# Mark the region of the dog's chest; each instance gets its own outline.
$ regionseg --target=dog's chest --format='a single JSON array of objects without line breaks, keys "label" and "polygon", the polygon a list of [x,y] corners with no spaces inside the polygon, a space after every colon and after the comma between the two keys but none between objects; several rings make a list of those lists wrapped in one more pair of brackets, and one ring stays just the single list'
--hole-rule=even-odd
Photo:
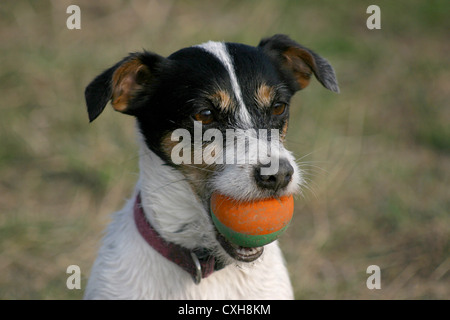
[{"label": "dog's chest", "polygon": [[283,260],[281,252],[276,242],[267,246],[264,255],[257,263],[243,267],[230,265],[204,279],[197,286],[189,274],[175,264],[165,258],[148,245],[138,232],[134,224],[131,200],[122,211],[116,213],[113,221],[109,227],[92,272],[85,295],[89,299],[236,299],[293,299],[293,294],[289,278]]}]

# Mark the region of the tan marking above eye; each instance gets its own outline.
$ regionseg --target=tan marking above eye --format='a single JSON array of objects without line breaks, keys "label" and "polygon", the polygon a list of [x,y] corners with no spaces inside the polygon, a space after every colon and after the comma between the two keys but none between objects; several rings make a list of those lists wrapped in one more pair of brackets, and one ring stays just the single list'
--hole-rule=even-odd
[{"label": "tan marking above eye", "polygon": [[259,106],[263,107],[265,106],[267,107],[271,105],[273,100],[275,96],[275,88],[267,85],[263,84],[258,87],[258,88],[255,93],[255,100]]},{"label": "tan marking above eye", "polygon": [[235,104],[232,102],[232,98],[231,97],[226,91],[222,90],[218,90],[213,94],[209,96],[209,98],[213,104],[215,106],[221,110],[224,111],[231,111],[235,108]]}]

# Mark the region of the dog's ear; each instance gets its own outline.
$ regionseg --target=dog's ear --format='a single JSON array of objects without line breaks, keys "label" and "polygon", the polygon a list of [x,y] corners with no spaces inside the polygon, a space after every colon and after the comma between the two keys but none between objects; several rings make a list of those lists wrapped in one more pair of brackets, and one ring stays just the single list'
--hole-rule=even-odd
[{"label": "dog's ear", "polygon": [[165,58],[153,53],[147,52],[141,53],[133,53],[112,67],[108,69],[98,76],[89,84],[85,90],[85,96],[88,112],[90,122],[96,119],[104,109],[110,100],[112,105],[115,110],[126,114],[135,114],[136,110],[133,108],[132,101],[135,96],[154,81],[159,68]]},{"label": "dog's ear", "polygon": [[308,86],[311,77],[313,73],[318,80],[325,88],[338,93],[339,89],[334,71],[328,61],[318,55],[311,50],[304,47],[291,39],[285,35],[278,34],[261,40],[258,47],[262,49],[272,59],[285,71],[289,72],[293,76],[295,81],[294,90],[300,90]]}]

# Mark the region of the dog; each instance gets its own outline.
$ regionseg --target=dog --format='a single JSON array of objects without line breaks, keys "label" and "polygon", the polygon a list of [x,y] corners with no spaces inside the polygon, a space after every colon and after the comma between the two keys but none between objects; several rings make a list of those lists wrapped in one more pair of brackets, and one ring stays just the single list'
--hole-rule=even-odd
[{"label": "dog", "polygon": [[[313,75],[326,88],[337,93],[339,89],[334,70],[325,59],[285,35],[278,34],[261,40],[258,46],[212,41],[179,50],[166,58],[149,51],[132,53],[96,77],[86,88],[85,96],[90,123],[98,117],[109,102],[116,111],[135,117],[139,147],[139,178],[132,196],[121,210],[114,214],[92,269],[85,292],[85,299],[294,299],[294,294],[282,253],[276,241],[261,247],[252,248],[235,245],[218,232],[211,219],[210,197],[215,192],[237,200],[246,201],[297,194],[304,183],[303,176],[292,154],[283,145],[288,125],[290,99],[298,91],[307,87]],[[227,130],[275,130],[278,134],[279,148],[270,153],[271,160],[278,163],[277,172],[269,174],[261,174],[267,163],[206,163],[206,159],[189,163],[174,161],[174,149],[179,147],[180,140],[173,139],[173,132],[181,129],[194,136],[200,122],[201,133],[213,128],[226,137]],[[235,159],[256,151],[251,149],[235,155]],[[222,144],[222,152],[231,147],[228,140]],[[203,142],[199,145],[204,151],[210,143]],[[183,147],[196,144],[186,139]],[[252,136],[255,140],[264,140],[256,134]],[[185,150],[183,156],[194,156]]]}]

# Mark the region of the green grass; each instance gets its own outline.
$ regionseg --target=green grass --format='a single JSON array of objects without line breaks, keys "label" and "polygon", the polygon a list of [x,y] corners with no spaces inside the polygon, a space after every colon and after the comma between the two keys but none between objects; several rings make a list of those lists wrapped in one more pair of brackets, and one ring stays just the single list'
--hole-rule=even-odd
[{"label": "green grass", "polygon": [[[80,299],[84,291],[66,289],[66,267],[75,263],[81,267],[83,290],[111,212],[119,209],[130,195],[138,175],[133,119],[114,112],[110,107],[92,124],[88,123],[83,94],[84,88],[92,78],[130,52],[144,48],[166,56],[179,48],[211,40],[223,40],[256,45],[262,37],[283,32],[329,59],[336,70],[341,90],[339,95],[326,91],[316,81],[294,98],[287,142],[306,171],[309,183],[304,196],[297,198],[294,219],[281,239],[297,299],[447,299],[450,295],[449,215],[450,139],[450,75],[448,38],[450,3],[446,1],[380,1],[382,30],[366,29],[366,9],[370,1],[160,1],[78,1],[82,14],[82,30],[72,31],[65,28],[67,1],[24,1],[7,1],[0,5],[0,112],[0,299]],[[382,290],[366,289],[366,268],[373,264],[380,265]]]}]

